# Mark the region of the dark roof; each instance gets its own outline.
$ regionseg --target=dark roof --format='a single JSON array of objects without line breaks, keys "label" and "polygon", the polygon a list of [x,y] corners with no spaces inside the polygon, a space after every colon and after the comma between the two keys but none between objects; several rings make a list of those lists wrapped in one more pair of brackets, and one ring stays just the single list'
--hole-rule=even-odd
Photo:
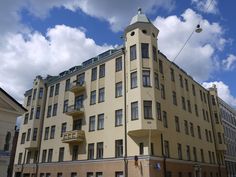
[{"label": "dark roof", "polygon": [[16,103],[19,107],[25,111],[27,111],[27,109],[25,108],[11,96],[5,91],[0,87],[0,91],[4,93],[9,99]]}]

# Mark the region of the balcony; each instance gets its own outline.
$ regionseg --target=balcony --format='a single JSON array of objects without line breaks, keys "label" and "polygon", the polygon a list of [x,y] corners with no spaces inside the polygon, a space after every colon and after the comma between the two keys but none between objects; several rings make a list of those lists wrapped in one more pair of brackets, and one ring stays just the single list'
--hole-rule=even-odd
[{"label": "balcony", "polygon": [[63,134],[63,137],[62,142],[65,143],[76,143],[83,142],[85,138],[85,134],[83,130],[71,130],[73,131],[68,131]]},{"label": "balcony", "polygon": [[83,81],[76,81],[78,80],[75,81],[70,84],[70,88],[69,89],[70,91],[76,94],[85,90],[86,86],[85,88],[85,82]]},{"label": "balcony", "polygon": [[68,107],[66,114],[70,116],[78,116],[84,113],[84,108],[80,106],[72,105]]}]

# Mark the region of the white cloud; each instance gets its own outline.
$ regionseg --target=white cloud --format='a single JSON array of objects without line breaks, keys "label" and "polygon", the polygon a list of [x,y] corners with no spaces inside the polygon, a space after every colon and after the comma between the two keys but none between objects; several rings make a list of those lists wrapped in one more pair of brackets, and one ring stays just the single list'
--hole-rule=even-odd
[{"label": "white cloud", "polygon": [[56,75],[60,72],[73,66],[81,64],[85,60],[98,54],[112,47],[107,45],[101,46],[97,45],[93,39],[87,38],[84,32],[77,28],[73,28],[62,25],[60,25],[48,30],[46,37],[37,32],[25,36],[21,34],[13,34],[6,37],[4,42],[5,46],[0,48],[0,57],[1,61],[0,70],[0,75],[5,77],[0,77],[0,86],[4,88],[18,100],[22,100],[24,91],[28,88],[31,88],[33,80],[36,75],[43,75],[47,74]]},{"label": "white cloud", "polygon": [[160,50],[171,60],[173,60],[198,23],[201,21],[201,26],[204,30],[200,33],[194,33],[184,49],[181,53],[176,59],[175,62],[185,70],[198,81],[204,81],[208,79],[211,75],[215,69],[217,65],[215,58],[216,52],[219,50],[223,50],[226,40],[223,35],[224,35],[221,26],[217,23],[211,23],[199,15],[191,9],[187,9],[180,17],[174,15],[166,17],[158,17],[154,20],[154,24],[160,31],[158,39],[158,45]]},{"label": "white cloud", "polygon": [[206,13],[210,13],[215,14],[219,13],[219,10],[217,6],[218,4],[217,0],[192,0],[192,3],[195,5],[198,10]]},{"label": "white cloud", "polygon": [[224,68],[224,70],[229,70],[227,71],[232,70],[235,68],[236,59],[236,56],[232,54],[230,54],[226,59],[222,60],[222,64]]},{"label": "white cloud", "polygon": [[231,94],[229,86],[224,83],[225,82],[219,81],[216,81],[212,82],[205,82],[201,85],[203,85],[203,87],[208,88],[213,87],[211,86],[216,85],[218,93],[218,96],[227,103],[232,106],[236,108],[236,98]]},{"label": "white cloud", "polygon": [[152,0],[146,1],[126,0],[122,0],[115,2],[111,0],[105,0],[93,1],[93,3],[90,2],[92,1],[86,0],[78,0],[73,3],[74,4],[69,4],[66,6],[72,10],[79,8],[85,13],[88,15],[102,19],[108,21],[113,31],[117,31],[124,30],[124,26],[125,28],[129,23],[133,15],[137,13],[137,9],[141,6],[145,13],[151,13],[159,8],[164,8],[164,9],[169,11],[173,9],[174,7],[174,0]]}]

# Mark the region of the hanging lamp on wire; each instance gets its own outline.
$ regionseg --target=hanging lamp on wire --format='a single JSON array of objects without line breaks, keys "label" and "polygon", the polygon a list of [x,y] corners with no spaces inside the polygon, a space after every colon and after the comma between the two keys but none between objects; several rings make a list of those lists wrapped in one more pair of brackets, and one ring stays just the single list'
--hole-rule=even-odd
[{"label": "hanging lamp on wire", "polygon": [[201,27],[199,23],[196,27],[195,32],[197,33],[201,33],[203,29]]}]

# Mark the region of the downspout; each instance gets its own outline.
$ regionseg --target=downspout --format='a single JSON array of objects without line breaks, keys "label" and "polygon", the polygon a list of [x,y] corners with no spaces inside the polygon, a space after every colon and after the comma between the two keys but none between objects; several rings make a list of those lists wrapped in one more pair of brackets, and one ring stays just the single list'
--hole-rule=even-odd
[{"label": "downspout", "polygon": [[123,61],[124,59],[124,73],[123,71],[124,77],[124,141],[125,147],[124,162],[124,169],[125,173],[124,171],[125,175],[123,176],[128,177],[128,167],[127,152],[127,116],[126,101],[127,103],[126,95],[127,97],[126,92],[126,59],[125,55],[126,56],[125,48],[126,47],[122,48],[122,52],[124,57]]}]

